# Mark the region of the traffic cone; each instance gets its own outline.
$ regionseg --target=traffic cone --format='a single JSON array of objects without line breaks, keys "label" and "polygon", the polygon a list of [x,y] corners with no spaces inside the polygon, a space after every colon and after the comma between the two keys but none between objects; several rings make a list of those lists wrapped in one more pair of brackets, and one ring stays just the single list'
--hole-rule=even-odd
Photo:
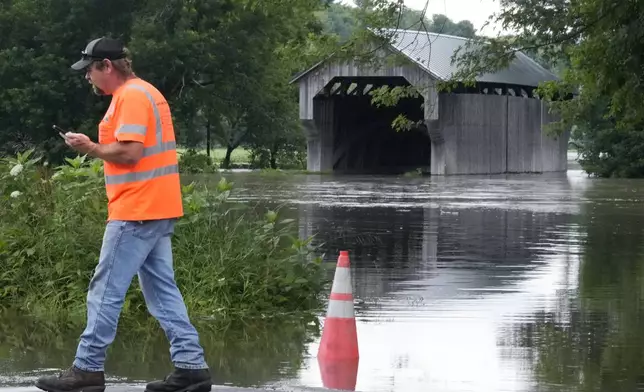
[{"label": "traffic cone", "polygon": [[357,378],[359,359],[333,360],[329,360],[318,358],[318,362],[323,386],[328,389],[334,390],[355,391],[357,382]]},{"label": "traffic cone", "polygon": [[359,355],[356,324],[354,310],[349,256],[347,251],[340,251],[335,272],[327,313],[318,354],[318,359],[329,360],[357,360]]}]

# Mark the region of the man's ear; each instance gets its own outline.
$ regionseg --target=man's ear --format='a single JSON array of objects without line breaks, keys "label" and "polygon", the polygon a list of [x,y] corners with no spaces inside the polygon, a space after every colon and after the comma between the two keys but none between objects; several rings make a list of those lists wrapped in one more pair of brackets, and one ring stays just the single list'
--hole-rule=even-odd
[{"label": "man's ear", "polygon": [[111,61],[107,59],[104,59],[100,62],[102,62],[104,70],[105,71],[111,72],[113,69],[114,68],[112,63]]}]

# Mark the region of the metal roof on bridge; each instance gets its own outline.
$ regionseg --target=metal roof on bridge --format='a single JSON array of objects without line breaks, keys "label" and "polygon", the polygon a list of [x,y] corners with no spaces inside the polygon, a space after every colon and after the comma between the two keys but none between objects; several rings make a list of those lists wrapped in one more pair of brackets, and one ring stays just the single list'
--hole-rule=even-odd
[{"label": "metal roof on bridge", "polygon": [[[445,81],[449,79],[457,69],[457,64],[451,64],[452,57],[458,48],[466,43],[469,39],[448,35],[421,31],[388,29],[383,31],[388,35],[393,33],[390,48],[404,55],[435,78]],[[518,52],[508,68],[492,73],[488,73],[478,76],[477,81],[505,84],[511,84],[536,87],[541,82],[559,79],[554,74],[523,53]],[[311,68],[297,75],[291,82],[295,82],[325,62],[321,61]]]}]

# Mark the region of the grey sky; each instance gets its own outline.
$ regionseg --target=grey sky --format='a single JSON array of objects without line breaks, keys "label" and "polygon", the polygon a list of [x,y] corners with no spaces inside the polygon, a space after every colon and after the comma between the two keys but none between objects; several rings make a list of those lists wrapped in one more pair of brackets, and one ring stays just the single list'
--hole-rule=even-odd
[{"label": "grey sky", "polygon": [[[480,34],[494,36],[498,34],[499,29],[488,26],[485,30],[481,30],[482,26],[493,13],[497,13],[500,9],[499,0],[429,0],[427,15],[438,14],[444,14],[456,22],[466,19],[471,21]],[[407,7],[420,10],[424,8],[427,0],[404,0],[404,3]],[[350,0],[343,0],[342,3],[354,3]]]}]

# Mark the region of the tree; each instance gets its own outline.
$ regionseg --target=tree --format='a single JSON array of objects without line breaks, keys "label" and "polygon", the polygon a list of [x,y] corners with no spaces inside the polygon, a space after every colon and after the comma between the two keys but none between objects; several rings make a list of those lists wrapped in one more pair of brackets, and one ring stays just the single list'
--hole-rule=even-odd
[{"label": "tree", "polygon": [[305,145],[304,132],[298,118],[298,101],[299,91],[293,86],[282,83],[289,67],[279,66],[279,62],[288,62],[288,56],[283,58],[276,56],[273,60],[276,64],[271,69],[264,84],[268,90],[258,110],[254,112],[255,116],[249,120],[250,126],[258,128],[256,132],[251,132],[247,143],[251,147],[254,164],[261,167],[269,167],[276,170],[279,161],[281,167],[302,168]]},{"label": "tree", "polygon": [[[287,85],[295,69],[334,41],[326,41],[314,13],[323,9],[327,2],[316,0],[289,0],[278,2],[235,0],[211,1],[207,0],[131,2],[116,0],[108,11],[101,3],[76,0],[15,0],[0,6],[0,29],[3,39],[0,45],[0,117],[1,141],[6,153],[32,146],[52,152],[44,143],[54,141],[62,152],[69,151],[50,128],[54,123],[71,130],[80,130],[95,138],[96,126],[110,99],[93,96],[82,74],[71,72],[69,65],[77,59],[90,38],[105,35],[122,38],[133,54],[135,72],[158,87],[167,98],[172,108],[179,142],[187,147],[200,145],[208,134],[214,133],[230,151],[248,140],[251,133],[262,131],[261,121],[276,86]],[[275,118],[296,117],[287,105],[269,105]],[[291,57],[284,62],[286,50]]]},{"label": "tree", "polygon": [[100,115],[106,108],[107,100],[94,96],[82,74],[70,70],[70,65],[80,57],[80,52],[91,38],[106,34],[128,39],[131,21],[138,8],[138,2],[115,0],[107,8],[99,2],[90,2],[79,0],[17,0],[1,3],[0,8],[0,93],[0,153],[12,153],[35,145],[50,154],[50,158],[59,157],[69,151],[51,129],[53,123],[66,129],[83,131],[95,136]]}]

